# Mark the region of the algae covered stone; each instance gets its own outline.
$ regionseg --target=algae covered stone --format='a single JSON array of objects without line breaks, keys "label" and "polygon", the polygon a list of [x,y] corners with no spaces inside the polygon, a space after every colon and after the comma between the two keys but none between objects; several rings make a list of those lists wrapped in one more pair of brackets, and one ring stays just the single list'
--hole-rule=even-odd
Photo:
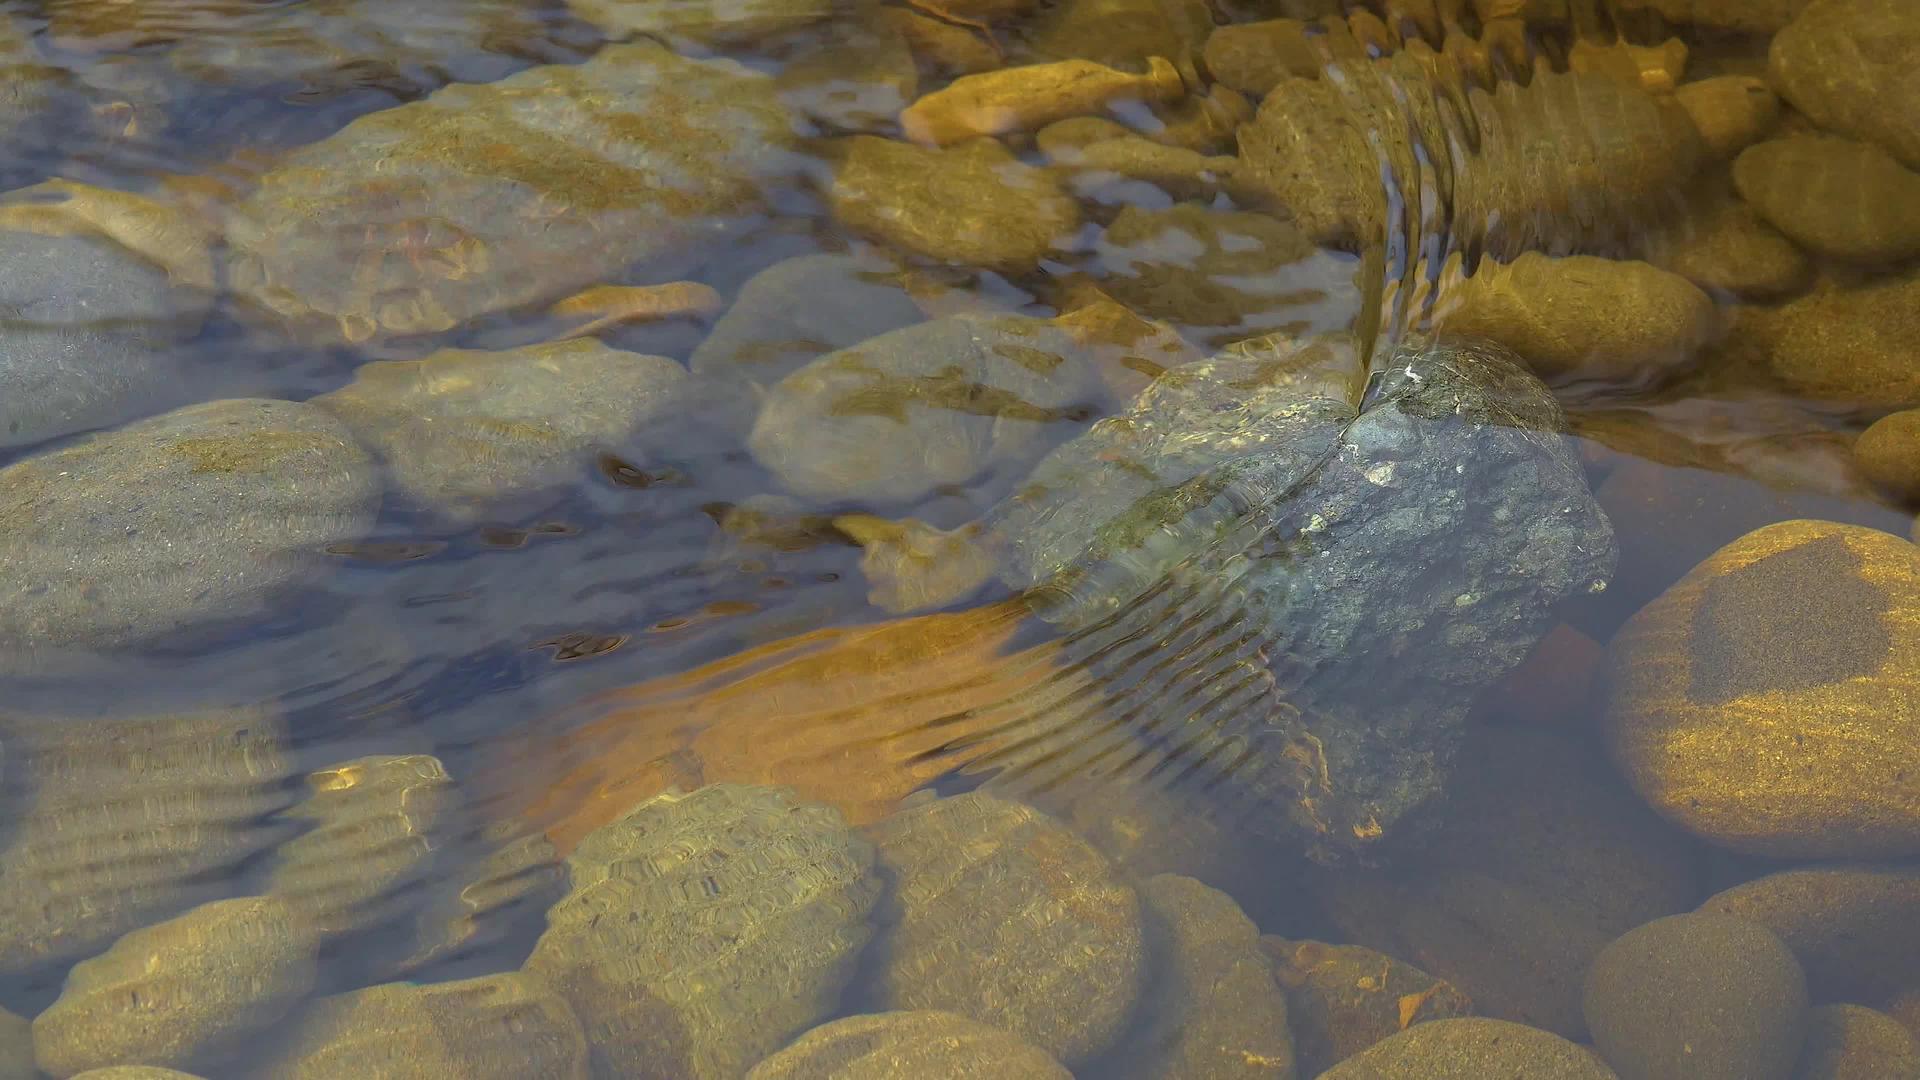
[{"label": "algae covered stone", "polygon": [[396,489],[410,500],[459,521],[546,496],[581,477],[594,451],[619,449],[670,410],[686,377],[685,369],[667,358],[615,350],[591,339],[547,343],[502,351],[446,349],[420,360],[372,362],[359,367],[352,384],[311,401],[340,418],[361,442],[381,457]]},{"label": "algae covered stone", "polygon": [[1326,1070],[1318,1080],[1490,1080],[1495,1077],[1514,1077],[1529,1080],[1617,1080],[1614,1073],[1582,1047],[1550,1033],[1507,1021],[1477,1018],[1453,1018],[1417,1024]]},{"label": "algae covered stone", "polygon": [[1705,839],[1737,851],[1780,857],[1884,857],[1920,854],[1920,740],[1913,739],[1920,703],[1920,547],[1876,529],[1797,519],[1761,528],[1724,547],[1629,620],[1610,644],[1611,693],[1603,726],[1615,760],[1642,797],[1663,815]]},{"label": "algae covered stone", "polygon": [[371,114],[283,159],[233,211],[228,222],[229,280],[236,293],[283,318],[347,340],[439,332],[487,314],[563,297],[635,267],[667,278],[704,248],[759,216],[765,183],[788,170],[794,119],[775,97],[772,80],[728,61],[684,60],[656,43],[642,42],[603,48],[584,64],[539,66],[491,84],[453,84],[422,100]]},{"label": "algae covered stone", "polygon": [[1071,1080],[1071,1074],[1044,1051],[1011,1034],[949,1012],[924,1010],[889,1012],[848,1017],[811,1030],[749,1071],[746,1080],[888,1080],[911,1076],[988,1076],[1010,1080]]},{"label": "algae covered stone", "polygon": [[509,1080],[526,1077],[586,1080],[589,1053],[581,1026],[567,1002],[536,977],[519,971],[424,985],[390,983],[320,999],[298,1020],[272,1062],[258,1074],[272,1080],[333,1080],[350,1076],[364,1080],[430,1080],[445,1077]]},{"label": "algae covered stone", "polygon": [[828,197],[837,219],[846,227],[923,258],[1014,273],[1031,272],[1043,258],[1070,245],[1080,224],[1080,209],[1052,174],[1020,161],[992,138],[970,139],[939,150],[872,136],[851,136],[838,149],[839,158]]},{"label": "algae covered stone", "polygon": [[127,934],[104,953],[74,966],[58,999],[33,1020],[36,1057],[43,1070],[59,1078],[111,1063],[189,1067],[196,1061],[217,1058],[283,1018],[312,988],[316,974],[317,939],[288,904],[270,897],[247,897],[207,903],[175,918]]},{"label": "algae covered stone", "polygon": [[1142,990],[1146,968],[1139,897],[1115,875],[1106,859],[1054,820],[1031,808],[981,792],[909,806],[871,828],[881,865],[894,884],[881,913],[883,961],[873,991],[887,1010],[935,1009],[955,1012],[1020,1036],[1069,1065],[1090,1058],[1113,1042]]},{"label": "algae covered stone", "polygon": [[1789,1080],[1807,1028],[1808,997],[1804,977],[1790,950],[1763,927],[1728,915],[1691,913],[1655,920],[1622,936],[1600,953],[1587,979],[1583,1006],[1597,1048],[1624,1080]]},{"label": "algae covered stone", "polygon": [[794,1036],[831,1014],[872,931],[868,918],[881,886],[873,874],[873,849],[828,808],[797,801],[785,790],[724,784],[656,796],[587,836],[568,858],[572,891],[549,912],[549,925],[526,962],[525,971],[543,978],[572,1005],[586,1030],[595,1074],[694,1080],[735,1076]]},{"label": "algae covered stone", "polygon": [[0,612],[0,655],[0,663],[31,663],[66,649],[117,649],[137,645],[201,622],[256,614],[276,591],[309,581],[324,568],[324,546],[360,537],[372,523],[379,492],[374,464],[337,419],[310,404],[237,398],[191,406],[18,461],[0,473]]},{"label": "algae covered stone", "polygon": [[266,891],[282,899],[319,933],[338,934],[374,928],[404,915],[423,887],[459,799],[439,759],[426,755],[380,755],[342,763],[307,775],[308,796],[284,815],[307,830],[277,848]]},{"label": "algae covered stone", "polygon": [[796,494],[819,500],[911,501],[943,486],[1015,476],[1103,408],[1107,387],[1086,349],[1060,325],[1030,317],[957,315],[898,329],[814,360],[771,387],[748,442],[756,458]]},{"label": "algae covered stone", "polygon": [[284,720],[264,710],[244,709],[150,716],[7,716],[0,719],[0,742],[5,743],[5,803],[9,829],[0,844],[0,970],[16,976],[101,951],[123,934],[218,897],[225,882],[249,859],[285,834],[270,816],[291,801]]}]

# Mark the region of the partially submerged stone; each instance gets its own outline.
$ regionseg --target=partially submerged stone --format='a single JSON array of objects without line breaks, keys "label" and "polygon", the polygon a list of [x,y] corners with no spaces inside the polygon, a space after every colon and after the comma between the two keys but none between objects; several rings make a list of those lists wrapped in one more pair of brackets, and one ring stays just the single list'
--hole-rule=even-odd
[{"label": "partially submerged stone", "polygon": [[1473,1012],[1471,1000],[1453,985],[1390,956],[1360,945],[1335,945],[1312,941],[1292,941],[1267,935],[1260,940],[1273,958],[1276,979],[1287,990],[1288,1014],[1302,1077],[1317,1077],[1331,1067],[1418,1023],[1467,1016]]},{"label": "partially submerged stone", "polygon": [[813,24],[845,11],[847,6],[834,0],[568,0],[568,7],[588,22],[615,37],[655,35],[670,39],[681,38],[710,44],[749,42]]},{"label": "partially submerged stone", "polygon": [[939,150],[871,136],[855,136],[844,142],[828,197],[836,217],[844,226],[888,243],[908,253],[934,260],[1013,273],[1030,272],[1043,258],[1070,245],[1081,221],[1079,208],[1050,173],[1022,163],[996,141],[982,137]]},{"label": "partially submerged stone", "polygon": [[696,375],[741,379],[758,386],[770,386],[810,360],[925,319],[908,292],[905,271],[892,261],[878,256],[847,254],[816,254],[787,259],[756,274],[743,285],[731,305],[694,350],[688,364]]},{"label": "partially submerged stone", "polygon": [[1777,309],[1750,313],[1751,333],[1771,374],[1790,392],[1803,398],[1878,414],[1920,406],[1920,366],[1913,363],[1914,342],[1920,341],[1920,273],[1874,279],[1858,285],[1823,285]]},{"label": "partially submerged stone", "polygon": [[34,1040],[39,1067],[59,1078],[92,1068],[122,1063],[190,1067],[195,1061],[216,1060],[282,1019],[313,988],[316,972],[317,938],[285,902],[266,897],[248,897],[207,903],[174,919],[131,932],[104,953],[74,966],[58,999],[34,1019]]},{"label": "partially submerged stone", "polygon": [[425,985],[389,983],[318,1000],[279,1043],[272,1060],[256,1075],[273,1080],[333,1080],[349,1076],[363,1080],[418,1080],[456,1076],[473,1080],[514,1080],[526,1077],[583,1080],[588,1076],[588,1047],[580,1025],[566,1001],[536,977],[520,972],[508,972],[469,979]]},{"label": "partially submerged stone", "polygon": [[670,359],[612,349],[595,340],[568,340],[499,351],[446,349],[416,361],[381,361],[361,365],[352,384],[311,401],[340,419],[383,462],[395,488],[410,501],[458,522],[552,496],[580,478],[595,451],[618,449],[671,410],[687,373]]},{"label": "partially submerged stone", "polygon": [[334,935],[371,929],[389,923],[408,911],[424,884],[458,799],[450,777],[437,759],[427,755],[382,755],[348,761],[307,775],[308,796],[284,815],[307,830],[277,848],[266,886],[267,893],[283,899],[315,931]]},{"label": "partially submerged stone", "polygon": [[892,131],[901,112],[914,98],[919,88],[919,70],[907,39],[895,25],[876,16],[869,7],[861,15],[845,16],[806,34],[798,35],[790,56],[775,76],[780,99],[799,113],[835,130],[871,132]]},{"label": "partially submerged stone", "polygon": [[1768,300],[1798,292],[1813,278],[1812,266],[1805,254],[1732,191],[1706,192],[1694,202],[1686,216],[1650,242],[1646,257],[1651,264],[1685,278],[1711,295],[1730,294],[1743,299]]},{"label": "partially submerged stone", "polygon": [[424,100],[364,116],[335,135],[288,155],[235,210],[228,225],[229,281],[238,294],[291,322],[316,325],[345,340],[439,332],[484,315],[563,297],[633,266],[669,270],[758,214],[765,182],[788,167],[785,152],[793,138],[791,114],[775,99],[772,81],[728,61],[686,60],[651,42],[605,47],[585,64],[540,66],[495,83],[448,86]]},{"label": "partially submerged stone", "polygon": [[977,542],[977,528],[966,527],[945,532],[912,518],[896,521],[860,514],[836,516],[833,524],[863,547],[862,570],[870,584],[868,602],[893,614],[943,607],[965,598],[995,576],[989,551]]},{"label": "partially submerged stone", "polygon": [[1730,158],[1767,134],[1780,115],[1780,100],[1763,80],[1754,76],[1724,75],[1683,84],[1676,91],[1676,99],[1692,119],[1707,149],[1717,157]]},{"label": "partially submerged stone", "polygon": [[10,666],[54,661],[61,650],[115,650],[140,645],[198,623],[254,615],[279,591],[310,581],[324,568],[326,544],[358,538],[371,526],[379,494],[374,464],[340,421],[312,404],[237,398],[191,406],[18,461],[0,472],[0,563],[11,568],[0,585],[0,661]]},{"label": "partially submerged stone", "polygon": [[889,1080],[911,1076],[988,1076],[1010,1080],[1071,1080],[1071,1074],[1047,1053],[1016,1036],[948,1011],[914,1010],[851,1016],[813,1029],[750,1070],[746,1080]]},{"label": "partially submerged stone", "polygon": [[1920,712],[1920,631],[1908,616],[1920,599],[1920,548],[1876,529],[1797,519],[1758,529],[1717,552],[1630,620],[1610,644],[1611,693],[1603,727],[1615,760],[1642,797],[1660,813],[1703,838],[1739,852],[1783,857],[1903,857],[1920,853],[1920,788],[1908,781],[1920,772],[1920,744],[1910,736]]},{"label": "partially submerged stone", "polygon": [[1212,10],[1201,0],[1070,0],[1053,6],[1032,22],[1024,53],[1035,60],[1081,59],[1128,71],[1145,72],[1152,57],[1166,57],[1194,86],[1199,84],[1193,61],[1214,25]]},{"label": "partially submerged stone", "polygon": [[1262,96],[1287,78],[1317,78],[1326,59],[1309,33],[1309,24],[1296,19],[1284,18],[1223,26],[1214,30],[1206,39],[1204,54],[1209,71],[1215,79],[1233,89],[1249,95]]},{"label": "partially submerged stone", "polygon": [[1822,128],[1877,143],[1909,167],[1920,169],[1920,84],[1909,61],[1920,46],[1920,9],[1904,0],[1813,0],[1773,39],[1769,52],[1769,79],[1790,103]]},{"label": "partially submerged stone", "polygon": [[6,812],[10,826],[0,851],[0,971],[17,976],[98,952],[120,935],[220,896],[227,878],[285,833],[268,818],[289,802],[284,722],[257,709],[142,717],[5,717],[0,732],[6,750]]},{"label": "partially submerged stone", "polygon": [[883,1009],[934,1009],[956,1012],[1026,1039],[1069,1065],[1091,1058],[1115,1040],[1144,986],[1145,958],[1138,897],[1102,857],[1055,820],[1022,805],[979,792],[904,808],[871,829],[881,865],[894,883],[881,914],[884,949],[872,992]]},{"label": "partially submerged stone", "polygon": [[1209,199],[1219,192],[1237,164],[1231,156],[1207,155],[1185,147],[1170,145],[1124,130],[1114,137],[1073,147],[1048,148],[1048,158],[1058,170],[1072,177],[1072,188],[1084,197],[1128,206],[1143,195],[1142,188],[1175,200]]},{"label": "partially submerged stone", "polygon": [[8,269],[0,281],[0,303],[10,314],[9,325],[0,330],[0,450],[127,420],[180,400],[178,362],[164,351],[197,330],[211,300],[212,266],[207,237],[173,209],[145,197],[55,179],[7,194],[0,202],[0,260]]},{"label": "partially submerged stone", "polygon": [[907,137],[923,145],[944,146],[982,135],[995,136],[1038,129],[1057,120],[1080,115],[1098,115],[1125,101],[1165,102],[1185,94],[1185,85],[1171,63],[1158,56],[1151,58],[1147,75],[1134,75],[1087,61],[1067,60],[965,76],[942,89],[919,99],[901,114],[900,123]]},{"label": "partially submerged stone", "polygon": [[1920,255],[1920,174],[1903,166],[1879,146],[1850,139],[1816,135],[1793,135],[1752,145],[1736,159],[1733,175],[1741,195],[1770,223],[1814,254],[1877,265]]},{"label": "partially submerged stone", "polygon": [[1470,277],[1444,292],[1434,319],[1442,333],[1492,341],[1509,348],[1542,377],[1555,381],[1649,382],[1685,367],[1717,330],[1714,303],[1704,292],[1679,276],[1646,263],[1577,256],[1554,258],[1530,252],[1507,264],[1483,262]]},{"label": "partially submerged stone", "polygon": [[1021,316],[953,316],[900,329],[818,358],[771,388],[749,441],[756,458],[793,492],[816,501],[911,502],[945,485],[1003,481],[1016,475],[1102,408],[1107,389],[1087,349],[1052,322]]},{"label": "partially submerged stone", "polygon": [[684,795],[662,794],[587,836],[568,858],[572,890],[554,909],[524,969],[547,980],[570,1003],[586,1029],[595,1074],[675,1077],[690,1080],[731,1077],[832,1013],[872,930],[868,917],[881,886],[872,873],[873,847],[849,831],[838,813],[777,790],[722,783]]},{"label": "partially submerged stone", "polygon": [[724,306],[718,293],[709,286],[695,282],[674,282],[662,285],[640,286],[595,286],[557,302],[548,309],[550,315],[587,319],[566,333],[567,338],[591,336],[603,330],[629,323],[644,323],[682,317],[703,318],[717,314]]}]

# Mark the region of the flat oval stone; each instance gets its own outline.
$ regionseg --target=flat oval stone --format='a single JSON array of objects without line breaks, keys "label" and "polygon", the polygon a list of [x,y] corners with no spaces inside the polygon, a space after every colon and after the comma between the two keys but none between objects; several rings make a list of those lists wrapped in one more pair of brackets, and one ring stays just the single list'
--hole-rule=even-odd
[{"label": "flat oval stone", "polygon": [[338,420],[311,405],[262,399],[233,399],[190,406],[27,458],[0,470],[0,564],[9,568],[0,583],[0,667],[34,664],[65,649],[114,650],[142,644],[196,623],[254,615],[278,591],[310,581],[325,568],[324,546],[363,535],[372,523],[380,492],[372,461]]}]

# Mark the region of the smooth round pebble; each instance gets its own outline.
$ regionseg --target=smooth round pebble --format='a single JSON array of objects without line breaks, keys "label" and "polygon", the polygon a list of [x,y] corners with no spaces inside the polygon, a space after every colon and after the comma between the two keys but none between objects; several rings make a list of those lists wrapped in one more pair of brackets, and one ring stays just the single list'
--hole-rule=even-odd
[{"label": "smooth round pebble", "polygon": [[1920,409],[1896,412],[1877,421],[1865,430],[1855,442],[1853,450],[1855,460],[1864,476],[1888,493],[1908,502],[1920,502]]},{"label": "smooth round pebble", "polygon": [[1840,1004],[1811,1009],[1806,1040],[1793,1080],[1920,1080],[1920,1042],[1898,1021],[1884,1013],[1858,1005]]},{"label": "smooth round pebble", "polygon": [[1821,127],[1879,143],[1912,168],[1920,168],[1920,81],[1913,78],[1913,57],[1920,48],[1920,7],[1909,0],[1815,0],[1772,39],[1768,57],[1770,81],[1795,108]]},{"label": "smooth round pebble", "polygon": [[1804,974],[1789,949],[1765,927],[1732,916],[1692,913],[1655,920],[1621,936],[1596,956],[1585,985],[1584,1012],[1597,1049],[1623,1080],[1789,1080],[1807,1027],[1808,997]]},{"label": "smooth round pebble", "polygon": [[1825,135],[1793,135],[1748,146],[1734,163],[1733,176],[1738,192],[1762,217],[1808,251],[1838,259],[1873,264],[1903,260],[1920,253],[1920,174],[1903,166],[1878,145]]},{"label": "smooth round pebble", "polygon": [[1581,1046],[1548,1032],[1507,1021],[1479,1018],[1453,1018],[1416,1024],[1325,1071],[1317,1080],[1616,1080],[1615,1074]]},{"label": "smooth round pebble", "polygon": [[1764,135],[1777,121],[1780,111],[1780,100],[1763,80],[1752,76],[1725,75],[1683,84],[1676,89],[1675,97],[1693,121],[1708,149],[1718,157],[1731,157]]},{"label": "smooth round pebble", "polygon": [[1703,901],[1698,910],[1740,917],[1768,928],[1793,951],[1805,971],[1814,1001],[1882,1001],[1920,978],[1920,866],[1904,864],[1829,864],[1783,870],[1726,889]]},{"label": "smooth round pebble", "polygon": [[851,1016],[813,1029],[748,1071],[747,1080],[891,1080],[908,1077],[990,1077],[1008,1080],[1072,1080],[1072,1074],[1045,1052],[1016,1036],[949,1012],[919,1010]]}]

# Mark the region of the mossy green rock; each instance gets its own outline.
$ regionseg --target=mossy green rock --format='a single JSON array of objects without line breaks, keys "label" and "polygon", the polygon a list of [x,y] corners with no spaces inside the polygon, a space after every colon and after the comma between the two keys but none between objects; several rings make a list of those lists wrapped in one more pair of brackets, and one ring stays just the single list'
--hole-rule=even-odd
[{"label": "mossy green rock", "polygon": [[1073,1075],[1043,1051],[1020,1038],[953,1013],[926,1010],[889,1012],[849,1017],[813,1029],[748,1072],[746,1080],[894,1080],[901,1077],[974,1076],[1024,1080],[1071,1080]]},{"label": "mossy green rock", "polygon": [[0,717],[0,739],[6,750],[4,796],[8,829],[0,845],[0,971],[13,975],[44,971],[60,963],[98,953],[124,934],[218,897],[240,865],[286,833],[270,817],[291,801],[284,721],[256,709],[148,716]]},{"label": "mossy green rock", "polygon": [[704,248],[757,216],[767,180],[788,170],[794,118],[774,95],[772,80],[728,61],[686,60],[653,42],[604,47],[584,64],[539,66],[494,83],[449,85],[423,100],[370,114],[283,159],[234,210],[227,227],[230,284],[238,294],[295,325],[349,341],[442,332],[477,317],[566,296],[634,267],[669,278]]},{"label": "mossy green rock", "polygon": [[116,650],[152,641],[195,623],[258,614],[276,592],[310,581],[324,569],[326,545],[360,537],[372,524],[379,494],[374,464],[339,420],[310,404],[239,398],[191,406],[18,461],[0,471],[0,564],[9,568],[0,585],[0,668],[58,662],[63,650]]},{"label": "mossy green rock", "polygon": [[1898,1021],[1882,1012],[1860,1006],[1841,1004],[1812,1009],[1806,1040],[1793,1080],[1920,1080],[1920,1041]]},{"label": "mossy green rock", "polygon": [[313,1004],[284,1041],[284,1050],[257,1075],[274,1080],[431,1080],[456,1076],[468,1080],[513,1080],[533,1077],[586,1080],[588,1052],[581,1026],[566,1001],[536,977],[516,971],[457,981],[424,985],[391,983],[321,999]]},{"label": "mossy green rock", "polygon": [[127,934],[104,953],[74,966],[58,999],[33,1020],[35,1052],[41,1069],[58,1078],[116,1063],[186,1067],[231,1052],[285,1016],[312,988],[316,974],[317,938],[285,902],[263,896],[211,902],[170,920]]},{"label": "mossy green rock", "polygon": [[1618,938],[1596,957],[1586,983],[1583,1008],[1597,1048],[1624,1080],[1789,1080],[1808,1027],[1808,996],[1804,975],[1790,950],[1766,928],[1731,915],[1692,913],[1655,920]]},{"label": "mossy green rock", "polygon": [[584,476],[594,451],[619,449],[671,408],[686,377],[686,370],[668,358],[615,350],[585,338],[499,351],[446,349],[416,361],[373,362],[360,366],[351,385],[312,400],[341,419],[361,442],[380,456],[397,491],[410,501],[456,521],[469,521],[490,512],[547,501]]},{"label": "mossy green rock", "polygon": [[1108,861],[1056,821],[1024,805],[978,792],[904,808],[871,828],[881,866],[894,883],[880,914],[883,937],[874,992],[884,1010],[948,1010],[1015,1034],[1072,1066],[1105,1050],[1122,1031],[1147,974],[1138,894],[1114,874]]},{"label": "mossy green rock", "polygon": [[1319,1080],[1561,1080],[1617,1080],[1614,1073],[1582,1047],[1550,1033],[1511,1022],[1477,1018],[1455,1018],[1417,1024],[1340,1063],[1320,1075]]},{"label": "mossy green rock", "polygon": [[587,836],[568,858],[572,891],[549,913],[549,923],[524,968],[548,981],[573,1007],[585,1027],[595,1074],[682,1080],[733,1077],[833,1011],[872,932],[869,916],[882,885],[873,873],[873,848],[827,807],[799,802],[786,790],[720,783],[686,794],[663,793]]}]

